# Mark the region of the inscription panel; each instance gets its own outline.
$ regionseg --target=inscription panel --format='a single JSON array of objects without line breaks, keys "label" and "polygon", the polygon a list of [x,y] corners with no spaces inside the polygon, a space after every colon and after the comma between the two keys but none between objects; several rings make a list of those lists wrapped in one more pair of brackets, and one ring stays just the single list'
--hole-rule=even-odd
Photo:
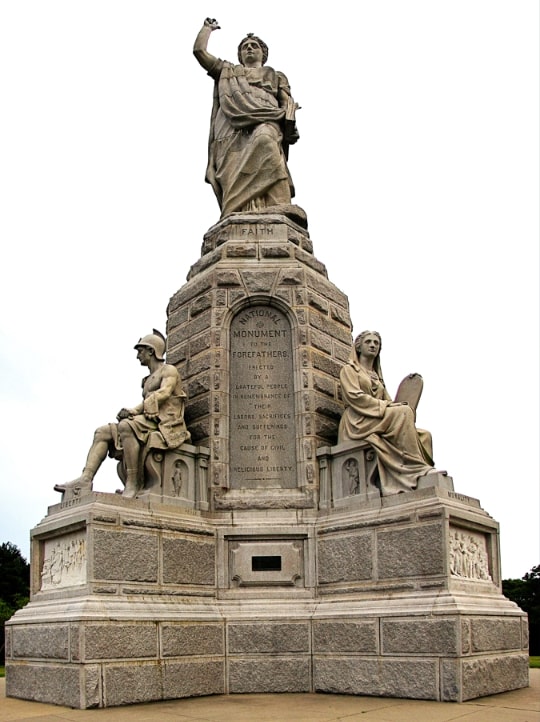
[{"label": "inscription panel", "polygon": [[[229,545],[229,587],[235,587],[276,586],[305,586],[304,577],[304,539],[275,539],[256,542],[252,540],[230,540]],[[263,560],[279,560],[279,564],[271,563],[264,564]]]},{"label": "inscription panel", "polygon": [[227,236],[228,240],[246,240],[250,241],[257,240],[284,241],[288,240],[288,229],[285,224],[265,223],[239,223],[237,224],[231,224],[227,229]]},{"label": "inscription panel", "polygon": [[230,397],[230,488],[294,488],[296,484],[296,456],[295,447],[292,345],[290,324],[285,315],[276,308],[261,305],[250,307],[236,315],[231,325],[230,352],[231,385]]}]

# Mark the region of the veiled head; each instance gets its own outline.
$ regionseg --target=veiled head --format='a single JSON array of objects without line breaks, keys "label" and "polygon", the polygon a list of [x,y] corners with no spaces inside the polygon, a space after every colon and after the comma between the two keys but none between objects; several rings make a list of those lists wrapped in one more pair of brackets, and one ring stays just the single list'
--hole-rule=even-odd
[{"label": "veiled head", "polygon": [[359,358],[362,353],[362,349],[369,343],[370,339],[375,339],[378,344],[378,350],[376,354],[377,358],[379,356],[382,346],[382,342],[381,335],[376,331],[365,330],[361,333],[355,338],[354,342],[354,346],[356,353]]}]

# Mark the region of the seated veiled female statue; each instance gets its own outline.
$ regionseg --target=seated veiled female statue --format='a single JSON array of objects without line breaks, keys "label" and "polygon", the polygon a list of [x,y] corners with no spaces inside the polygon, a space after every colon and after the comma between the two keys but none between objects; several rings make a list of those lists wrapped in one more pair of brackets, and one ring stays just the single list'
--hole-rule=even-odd
[{"label": "seated veiled female statue", "polygon": [[339,443],[356,440],[366,441],[376,450],[381,491],[383,496],[416,489],[419,477],[432,473],[442,473],[435,470],[432,458],[432,445],[430,433],[416,428],[414,410],[406,402],[392,401],[386,389],[380,365],[381,337],[377,332],[364,331],[355,340],[349,361],[341,370],[340,377],[343,398],[346,407],[340,422],[338,439]]}]

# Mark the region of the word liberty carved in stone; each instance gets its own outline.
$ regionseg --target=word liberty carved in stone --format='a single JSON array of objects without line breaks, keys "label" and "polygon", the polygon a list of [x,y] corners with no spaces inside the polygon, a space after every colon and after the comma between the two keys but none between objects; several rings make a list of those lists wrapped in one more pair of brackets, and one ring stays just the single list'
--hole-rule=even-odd
[{"label": "word liberty carved in stone", "polygon": [[289,322],[285,315],[276,308],[260,305],[241,311],[232,321],[230,335],[230,367],[231,371],[230,406],[230,488],[294,488],[296,484],[296,465],[291,330]]}]

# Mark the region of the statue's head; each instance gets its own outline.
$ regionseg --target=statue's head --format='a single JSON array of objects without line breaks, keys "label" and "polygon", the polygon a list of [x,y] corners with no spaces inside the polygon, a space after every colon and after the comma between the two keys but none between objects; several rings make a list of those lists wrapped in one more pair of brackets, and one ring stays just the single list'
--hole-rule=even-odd
[{"label": "statue's head", "polygon": [[164,359],[164,355],[166,344],[165,337],[160,332],[153,328],[153,333],[140,338],[134,348],[138,350],[139,348],[144,347],[152,349],[156,358],[160,361]]},{"label": "statue's head", "polygon": [[357,356],[360,357],[364,344],[369,343],[370,339],[375,339],[378,345],[377,358],[380,354],[380,351],[382,347],[382,343],[381,336],[377,331],[366,330],[361,333],[355,338],[354,342],[354,346]]},{"label": "statue's head", "polygon": [[240,43],[238,47],[238,59],[241,65],[247,66],[260,62],[261,66],[265,64],[268,58],[268,46],[258,37],[251,33],[249,33]]}]

